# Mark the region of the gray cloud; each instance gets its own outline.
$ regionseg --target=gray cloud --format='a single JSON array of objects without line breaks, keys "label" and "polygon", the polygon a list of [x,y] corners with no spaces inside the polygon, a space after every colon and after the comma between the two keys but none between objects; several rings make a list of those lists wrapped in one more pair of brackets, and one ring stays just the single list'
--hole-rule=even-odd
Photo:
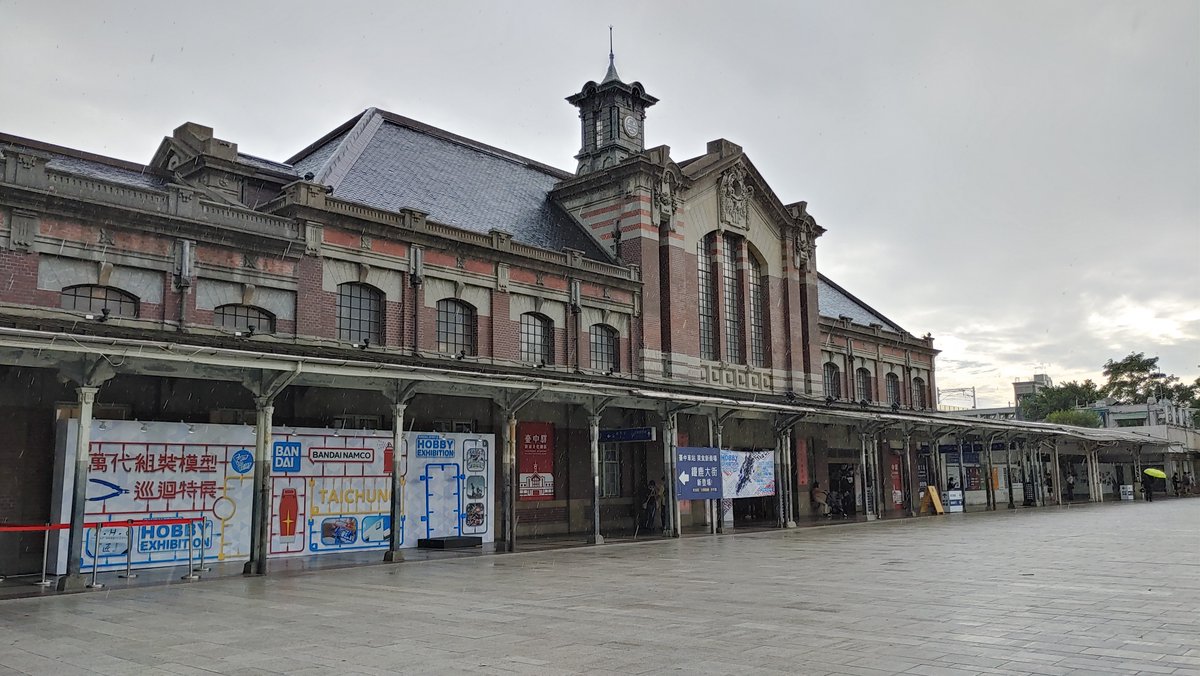
[{"label": "gray cloud", "polygon": [[662,99],[646,120],[649,144],[670,144],[677,159],[701,153],[706,141],[723,136],[742,145],[785,202],[803,199],[828,231],[818,248],[821,270],[917,335],[932,332],[943,351],[938,375],[941,387],[977,386],[989,404],[1011,400],[1011,380],[1043,369],[1058,380],[1098,376],[1102,362],[1136,350],[1160,355],[1164,367],[1190,379],[1200,373],[1195,293],[1200,283],[1200,5],[1187,0],[1142,2],[771,2],[555,3],[288,3],[209,2],[188,13],[169,3],[61,4],[0,1],[7,32],[0,44],[0,127],[6,132],[146,162],[161,138],[186,119],[210,125],[245,151],[281,160],[367,106],[378,106],[568,169],[578,145],[577,117],[562,98],[605,71],[608,23],[615,24],[619,72]]}]

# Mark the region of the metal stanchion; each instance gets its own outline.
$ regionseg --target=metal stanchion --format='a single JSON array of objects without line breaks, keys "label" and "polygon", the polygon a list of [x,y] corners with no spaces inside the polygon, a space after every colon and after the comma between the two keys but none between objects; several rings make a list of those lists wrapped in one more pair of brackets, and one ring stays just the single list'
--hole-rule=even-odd
[{"label": "metal stanchion", "polygon": [[193,546],[194,522],[187,522],[188,562],[187,574],[181,577],[182,580],[197,580],[200,576],[195,573],[193,567]]},{"label": "metal stanchion", "polygon": [[105,586],[97,581],[97,576],[99,553],[99,536],[100,524],[95,524],[95,538],[93,544],[93,552],[92,581],[85,587],[93,589],[100,589]]},{"label": "metal stanchion", "polygon": [[127,521],[127,547],[126,566],[124,574],[119,575],[118,577],[126,579],[132,579],[137,577],[137,574],[131,571],[131,565],[133,542],[132,528],[133,529],[132,521]]},{"label": "metal stanchion", "polygon": [[36,586],[47,587],[53,584],[47,579],[47,575],[46,571],[48,563],[48,550],[49,534],[51,531],[49,523],[46,523],[46,529],[44,532],[43,558],[41,580],[34,583]]},{"label": "metal stanchion", "polygon": [[206,534],[207,526],[207,520],[201,517],[200,522],[200,536],[201,542],[199,556],[199,565],[193,569],[193,572],[211,572],[211,567],[206,567],[205,564]]}]

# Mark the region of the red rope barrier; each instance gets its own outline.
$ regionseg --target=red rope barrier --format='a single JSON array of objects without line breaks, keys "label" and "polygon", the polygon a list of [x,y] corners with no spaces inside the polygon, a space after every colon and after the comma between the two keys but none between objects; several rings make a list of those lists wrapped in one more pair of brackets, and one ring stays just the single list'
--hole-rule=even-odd
[{"label": "red rope barrier", "polygon": [[[203,517],[192,517],[190,518],[174,518],[133,520],[102,522],[89,522],[84,524],[84,529],[91,529],[100,527],[117,526],[123,527],[136,526],[174,525],[204,521]],[[60,523],[58,524],[0,524],[0,533],[7,532],[34,532],[70,530],[70,523]]]},{"label": "red rope barrier", "polygon": [[0,524],[0,532],[38,532],[58,530],[66,530],[70,528],[70,524],[29,524],[7,525]]}]

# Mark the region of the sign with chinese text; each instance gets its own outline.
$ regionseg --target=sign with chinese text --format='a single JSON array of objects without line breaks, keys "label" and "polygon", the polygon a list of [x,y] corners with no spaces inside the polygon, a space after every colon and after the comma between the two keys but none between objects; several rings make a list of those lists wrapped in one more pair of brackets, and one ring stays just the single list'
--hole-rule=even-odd
[{"label": "sign with chinese text", "polygon": [[[474,534],[491,543],[495,497],[493,436],[480,434],[407,432],[398,451],[388,430],[276,429],[267,446],[270,522],[269,557],[296,556],[387,548],[392,528],[392,470],[396,459],[403,479],[399,529],[401,547],[415,546],[418,538]],[[228,561],[248,558],[251,532],[256,440],[251,426],[123,421],[97,421],[92,424],[86,490],[86,521],[106,525],[86,532],[82,562],[85,570],[95,561],[100,569],[125,567],[127,554],[133,567],[167,566],[187,561],[189,542],[197,557],[202,549],[208,561]],[[69,519],[78,421],[61,424],[55,466],[62,494],[55,493],[55,519]],[[196,524],[135,526],[130,533],[123,522],[158,518],[197,518]],[[52,545],[58,571],[65,570],[66,531]]]},{"label": "sign with chinese text", "polygon": [[676,451],[676,467],[675,474],[677,500],[714,499],[721,499],[723,483],[721,471],[721,454],[717,448],[704,448],[678,447]]},{"label": "sign with chinese text", "polygon": [[553,423],[545,422],[518,422],[517,427],[518,476],[519,500],[526,501],[553,500],[555,496],[554,475],[554,452],[555,444]]}]

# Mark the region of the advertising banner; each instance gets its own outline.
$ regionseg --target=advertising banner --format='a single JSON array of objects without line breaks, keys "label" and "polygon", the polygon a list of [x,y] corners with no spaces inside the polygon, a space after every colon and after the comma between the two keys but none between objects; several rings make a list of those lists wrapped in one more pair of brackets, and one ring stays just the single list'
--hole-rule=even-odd
[{"label": "advertising banner", "polygon": [[775,494],[775,471],[774,452],[770,450],[759,450],[737,451],[726,449],[720,449],[722,478],[723,482],[722,495],[725,499],[768,496]]},{"label": "advertising banner", "polygon": [[526,501],[553,500],[555,496],[554,475],[554,455],[555,441],[553,424],[546,422],[517,422],[518,459],[518,500]]},{"label": "advertising banner", "polygon": [[[402,546],[413,547],[419,538],[472,534],[493,542],[494,452],[492,435],[405,432],[400,450],[393,448],[391,431],[276,428],[269,446],[271,513],[269,557],[292,556],[387,548],[391,532],[391,475],[394,453],[401,456],[402,507],[399,527]],[[99,420],[92,424],[85,512],[86,522],[113,522],[113,526],[87,530],[82,562],[85,569],[124,567],[128,552],[133,568],[186,563],[189,539],[197,559],[202,547],[208,561],[240,560],[249,557],[256,429],[247,426]],[[69,521],[77,420],[60,427],[56,468],[63,490],[56,493],[54,519]],[[124,521],[192,517],[202,519],[195,524],[125,527]],[[66,532],[58,542],[58,569],[65,571]]]},{"label": "advertising banner", "polygon": [[701,448],[679,447],[676,451],[676,494],[678,500],[713,499],[720,499],[722,495],[723,480],[721,469],[721,453],[715,448]]}]

